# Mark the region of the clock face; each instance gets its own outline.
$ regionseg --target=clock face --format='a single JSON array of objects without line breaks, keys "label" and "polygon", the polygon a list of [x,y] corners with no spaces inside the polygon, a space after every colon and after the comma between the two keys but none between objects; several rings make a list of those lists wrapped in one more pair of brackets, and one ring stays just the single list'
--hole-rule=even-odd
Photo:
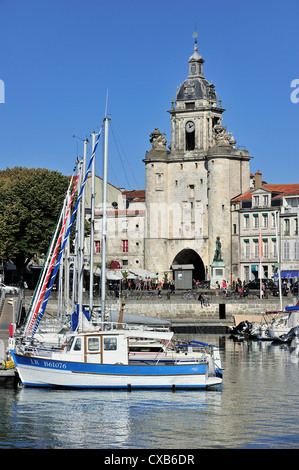
[{"label": "clock face", "polygon": [[194,131],[195,127],[194,122],[190,121],[189,120],[186,124],[186,131],[190,133]]}]

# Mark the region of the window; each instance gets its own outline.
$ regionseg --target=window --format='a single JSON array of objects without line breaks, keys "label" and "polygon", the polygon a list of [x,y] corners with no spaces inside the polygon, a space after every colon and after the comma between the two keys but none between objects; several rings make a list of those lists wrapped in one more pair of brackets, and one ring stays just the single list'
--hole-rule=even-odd
[{"label": "window", "polygon": [[117,348],[117,338],[113,338],[107,337],[108,338],[104,338],[104,350],[116,350]]},{"label": "window", "polygon": [[122,260],[123,267],[124,266],[128,266],[128,260]]},{"label": "window", "polygon": [[249,219],[249,215],[244,215],[244,227],[245,229],[249,229],[250,227]]},{"label": "window", "polygon": [[188,109],[194,109],[195,105],[195,102],[188,102],[186,103],[185,104],[185,108]]},{"label": "window", "polygon": [[254,214],[254,228],[259,228],[259,219],[257,214]]},{"label": "window", "polygon": [[77,338],[73,349],[75,351],[81,351],[81,338]]},{"label": "window", "polygon": [[264,258],[268,258],[268,239],[263,239],[263,254]]},{"label": "window", "polygon": [[257,258],[259,257],[259,245],[258,240],[254,240],[254,257]]},{"label": "window", "polygon": [[100,241],[96,241],[95,244],[95,254],[100,254],[101,252],[101,243]]},{"label": "window", "polygon": [[187,151],[191,151],[195,149],[195,132],[194,127],[195,127],[193,122],[189,121],[186,125],[186,149]]},{"label": "window", "polygon": [[259,206],[259,196],[254,196],[254,206],[257,207]]},{"label": "window", "polygon": [[266,207],[268,207],[269,203],[269,197],[268,195],[264,195],[263,198],[263,205]]},{"label": "window", "polygon": [[299,260],[299,243],[298,241],[294,243],[294,260]]},{"label": "window", "polygon": [[97,337],[90,337],[92,338],[88,338],[88,351],[92,352],[96,352],[99,351],[99,338]]},{"label": "window", "polygon": [[244,240],[245,244],[244,245],[244,255],[245,259],[249,259],[250,257],[250,247],[249,240]]},{"label": "window", "polygon": [[289,219],[285,219],[284,222],[284,235],[286,236],[290,235],[290,221]]},{"label": "window", "polygon": [[290,258],[289,242],[284,242],[283,245],[283,259],[285,260],[289,260]]},{"label": "window", "polygon": [[263,228],[268,228],[268,214],[264,214],[262,215],[263,217]]},{"label": "window", "polygon": [[128,252],[128,240],[122,240],[122,251],[124,252]]},{"label": "window", "polygon": [[298,218],[295,218],[294,221],[294,235],[298,235]]},{"label": "window", "polygon": [[156,191],[159,191],[164,189],[164,173],[156,173],[155,183],[155,187]]}]

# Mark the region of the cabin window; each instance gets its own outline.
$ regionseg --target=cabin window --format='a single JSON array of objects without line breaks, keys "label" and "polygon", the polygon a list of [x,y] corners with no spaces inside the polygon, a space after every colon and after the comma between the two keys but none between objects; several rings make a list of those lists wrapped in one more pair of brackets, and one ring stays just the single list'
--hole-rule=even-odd
[{"label": "cabin window", "polygon": [[81,351],[81,338],[77,338],[75,342],[73,350],[76,351]]},{"label": "cabin window", "polygon": [[66,351],[70,351],[71,348],[74,341],[74,337],[72,336],[68,342],[66,346]]},{"label": "cabin window", "polygon": [[117,348],[117,340],[116,338],[112,338],[106,337],[108,338],[104,338],[104,350],[116,350]]},{"label": "cabin window", "polygon": [[96,338],[88,338],[88,351],[93,352],[95,352],[99,351],[99,338],[95,337]]}]

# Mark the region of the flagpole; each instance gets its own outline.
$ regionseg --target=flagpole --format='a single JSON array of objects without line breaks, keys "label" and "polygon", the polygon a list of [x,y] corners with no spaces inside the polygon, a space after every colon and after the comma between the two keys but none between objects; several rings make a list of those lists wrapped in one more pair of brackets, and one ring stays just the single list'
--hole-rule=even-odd
[{"label": "flagpole", "polygon": [[276,234],[277,255],[278,274],[279,291],[280,303],[280,308],[281,312],[283,308],[282,305],[282,300],[281,281],[280,262],[280,241],[278,237],[278,233],[277,216],[278,212],[276,211],[274,211],[275,224]]},{"label": "flagpole", "polygon": [[260,228],[259,245],[259,261],[260,261],[259,265],[259,269],[260,285],[260,299],[262,299],[262,266],[263,250],[263,245],[261,229]]}]

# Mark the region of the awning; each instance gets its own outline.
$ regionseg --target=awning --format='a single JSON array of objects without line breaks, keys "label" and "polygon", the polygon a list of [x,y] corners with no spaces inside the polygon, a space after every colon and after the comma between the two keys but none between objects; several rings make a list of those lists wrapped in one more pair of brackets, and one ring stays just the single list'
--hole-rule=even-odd
[{"label": "awning", "polygon": [[157,275],[154,273],[148,271],[144,269],[128,269],[129,273],[133,274],[136,276],[144,278],[157,278]]},{"label": "awning", "polygon": [[297,270],[282,270],[281,273],[281,278],[292,278],[297,277],[298,279],[298,275],[299,271]]},{"label": "awning", "polygon": [[123,279],[122,273],[118,273],[106,271],[106,279],[109,280],[118,280],[118,281]]},{"label": "awning", "polygon": [[[298,270],[282,270],[280,274],[282,279],[298,278],[299,272]],[[278,277],[278,273],[277,273],[271,278],[277,279]]]}]

